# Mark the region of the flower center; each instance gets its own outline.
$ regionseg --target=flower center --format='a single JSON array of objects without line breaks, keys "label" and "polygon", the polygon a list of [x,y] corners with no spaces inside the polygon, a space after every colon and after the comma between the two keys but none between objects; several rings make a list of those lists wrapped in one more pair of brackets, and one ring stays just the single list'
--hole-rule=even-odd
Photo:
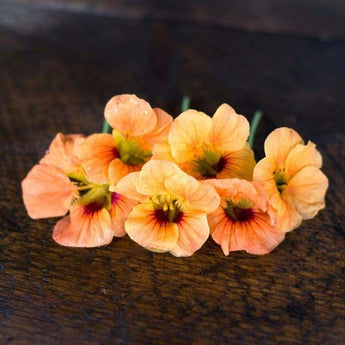
[{"label": "flower center", "polygon": [[147,151],[143,150],[135,138],[129,139],[124,136],[120,133],[114,130],[113,135],[115,142],[116,149],[122,162],[129,165],[142,165],[152,156],[152,152],[149,150]]},{"label": "flower center", "polygon": [[254,218],[254,212],[252,208],[253,204],[252,202],[246,199],[241,199],[240,201],[235,203],[231,200],[226,200],[226,205],[223,209],[226,214],[229,218],[230,219],[234,221],[244,222],[249,221]]},{"label": "flower center", "polygon": [[209,151],[205,151],[203,157],[195,160],[196,167],[195,170],[205,178],[214,178],[219,173],[223,170],[226,164],[226,159],[223,157],[218,153],[213,152]]},{"label": "flower center", "polygon": [[287,186],[288,182],[288,178],[284,168],[273,172],[275,183],[280,194],[284,192],[284,191]]},{"label": "flower center", "polygon": [[183,213],[181,203],[179,200],[175,199],[168,195],[159,195],[152,198],[151,197],[151,201],[153,205],[154,211],[154,215],[157,220],[162,223],[177,223],[183,218]]},{"label": "flower center", "polygon": [[69,179],[76,184],[79,197],[76,201],[79,205],[84,205],[84,210],[86,214],[92,214],[99,211],[100,209],[105,208],[109,209],[113,205],[116,203],[120,196],[119,194],[110,192],[108,184],[95,184],[90,182],[86,179],[85,175],[78,176],[74,174],[69,174]]}]

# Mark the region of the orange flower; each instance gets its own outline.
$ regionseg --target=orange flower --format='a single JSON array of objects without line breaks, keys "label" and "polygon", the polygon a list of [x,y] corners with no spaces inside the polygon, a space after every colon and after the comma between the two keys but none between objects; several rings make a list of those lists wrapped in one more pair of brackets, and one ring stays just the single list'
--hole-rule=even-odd
[{"label": "orange flower", "polygon": [[220,179],[237,177],[251,180],[255,162],[253,153],[246,141],[249,134],[249,124],[244,116],[236,114],[233,108],[226,104],[222,104],[217,110],[212,118],[201,112],[194,110],[187,110],[176,118],[172,124],[168,139],[168,143],[164,143],[157,146],[154,151],[154,158],[158,158],[173,159],[184,171],[198,179],[202,179],[215,178]]},{"label": "orange flower", "polygon": [[27,176],[22,182],[23,198],[26,208],[30,217],[34,219],[62,216],[66,214],[74,199],[78,197],[77,187],[74,182],[69,179],[68,174],[74,172],[79,175],[81,168],[75,150],[78,144],[85,139],[80,135],[69,135],[65,136],[59,132],[52,142],[46,155],[41,159],[40,164],[34,166]]},{"label": "orange flower", "polygon": [[123,178],[116,187],[110,188],[136,200],[141,203],[135,207],[129,215],[125,224],[126,231],[133,241],[152,251],[159,252],[169,252],[176,256],[190,256],[203,245],[209,235],[209,227],[207,221],[206,213],[211,212],[216,209],[220,201],[218,196],[213,187],[202,184],[192,177],[183,172],[177,165],[169,161],[151,160],[143,166],[141,172],[132,173]]},{"label": "orange flower", "polygon": [[127,174],[134,171],[139,171],[144,163],[149,160],[152,155],[152,150],[155,144],[166,139],[172,122],[172,117],[162,110],[158,108],[152,109],[150,105],[145,101],[136,97],[135,95],[120,95],[112,98],[107,104],[105,108],[105,118],[114,129],[112,134],[95,134],[89,137],[81,147],[80,157],[87,174],[88,180],[98,183],[106,183],[110,180],[114,185]]},{"label": "orange flower", "polygon": [[23,199],[29,215],[33,218],[42,218],[64,216],[70,209],[70,214],[58,222],[54,230],[53,237],[60,244],[69,246],[90,247],[108,244],[114,236],[125,236],[124,221],[130,211],[137,203],[122,195],[109,192],[109,184],[95,184],[86,179],[85,174],[78,157],[79,145],[83,143],[84,138],[77,135],[65,136],[59,133],[54,139],[50,146],[48,153],[41,160],[29,173],[22,183],[23,189]]},{"label": "orange flower", "polygon": [[108,192],[108,185],[101,186],[93,187],[92,194],[98,194],[92,201],[92,198],[87,201],[81,197],[79,201],[71,207],[70,214],[59,221],[56,225],[53,232],[53,239],[61,245],[72,247],[94,247],[109,244],[112,240],[114,236],[120,237],[125,235],[124,224],[125,219],[136,203],[122,195]]},{"label": "orange flower", "polygon": [[265,145],[265,151],[266,157],[259,161],[254,170],[254,180],[260,184],[267,195],[273,209],[277,216],[277,221],[282,231],[286,232],[298,227],[303,219],[312,219],[325,205],[324,199],[326,191],[328,187],[328,178],[321,172],[322,158],[320,154],[316,149],[314,143],[309,142],[306,146],[298,133],[292,129],[283,127],[275,130],[266,138]]},{"label": "orange flower", "polygon": [[269,205],[267,199],[259,187],[252,182],[238,179],[231,179],[217,180],[213,179],[204,182],[214,186],[221,198],[221,203],[215,212],[208,215],[208,219],[212,237],[216,243],[220,245],[225,255],[232,251],[244,250],[252,254],[265,254],[271,251],[283,240],[285,235],[281,232],[273,225],[274,221],[269,214]]}]

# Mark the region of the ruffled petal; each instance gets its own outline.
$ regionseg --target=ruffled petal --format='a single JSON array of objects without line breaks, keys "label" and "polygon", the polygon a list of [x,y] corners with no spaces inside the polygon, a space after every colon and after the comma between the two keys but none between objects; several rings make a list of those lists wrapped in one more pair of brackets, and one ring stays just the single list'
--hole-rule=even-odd
[{"label": "ruffled petal", "polygon": [[178,226],[174,223],[160,222],[155,216],[154,210],[151,204],[144,203],[136,206],[129,215],[125,224],[126,231],[131,239],[145,248],[157,252],[164,252],[172,250],[176,245],[178,238]]},{"label": "ruffled petal", "polygon": [[204,213],[194,212],[188,212],[183,214],[181,221],[177,223],[179,234],[176,246],[169,252],[178,257],[185,257],[190,256],[196,251],[205,243],[209,236],[209,228],[206,215]]},{"label": "ruffled petal", "polygon": [[167,140],[162,142],[161,142],[154,145],[152,153],[152,159],[157,160],[165,160],[174,161],[174,159],[171,154],[171,148]]},{"label": "ruffled petal", "polygon": [[72,247],[95,247],[108,244],[113,240],[114,233],[110,215],[106,209],[102,208],[93,212],[89,212],[85,209],[89,206],[76,204],[70,209],[70,215],[59,221],[56,225],[53,232],[53,239],[61,245]]},{"label": "ruffled petal", "polygon": [[287,174],[291,176],[296,174],[299,171],[305,167],[309,166],[313,166],[317,168],[321,168],[322,164],[322,159],[321,155],[317,149],[316,151],[316,145],[309,141],[307,145],[297,144],[289,153],[286,159],[285,163],[285,167]]},{"label": "ruffled petal", "polygon": [[192,160],[203,154],[204,150],[210,146],[209,135],[212,128],[212,121],[210,117],[203,113],[195,110],[187,110],[175,119],[171,127],[168,140],[171,147],[171,151],[172,155],[177,162],[183,162],[188,160]]},{"label": "ruffled petal", "polygon": [[220,198],[215,190],[212,186],[206,184],[202,184],[194,178],[182,172],[170,177],[166,179],[165,184],[166,190],[168,191],[179,199],[185,200],[189,208],[202,212],[209,213],[214,211],[218,207],[220,202]]},{"label": "ruffled petal", "polygon": [[173,120],[172,116],[167,113],[163,110],[159,108],[154,108],[153,110],[155,113],[157,117],[157,123],[155,127],[152,131],[141,137],[141,139],[145,142],[149,143],[149,149],[153,150],[152,149],[153,147],[156,143],[160,143],[166,140],[167,140],[170,128],[173,121]]},{"label": "ruffled petal", "polygon": [[113,97],[109,100],[105,108],[105,117],[110,126],[123,134],[129,133],[132,136],[141,136],[153,131],[157,123],[157,117],[155,113],[148,102],[134,95],[124,94]]},{"label": "ruffled petal", "polygon": [[246,118],[242,115],[238,115],[232,107],[227,104],[222,104],[217,110],[214,115],[212,119],[212,130],[210,134],[210,140],[215,150],[226,151],[237,151],[243,148],[249,135],[249,124]]},{"label": "ruffled petal", "polygon": [[81,135],[63,135],[62,133],[58,133],[53,140],[50,145],[49,149],[47,153],[40,161],[40,163],[54,166],[62,170],[66,174],[76,171],[80,169],[80,162],[77,155],[77,147],[86,139]]},{"label": "ruffled petal", "polygon": [[291,198],[298,212],[302,215],[303,219],[312,219],[319,211],[325,207],[325,196],[328,186],[328,179],[319,169],[314,166],[307,166],[297,173],[290,181],[287,188],[287,192]]},{"label": "ruffled petal", "polygon": [[165,180],[175,174],[184,174],[178,166],[174,163],[169,161],[157,160],[151,160],[143,166],[138,179],[136,187],[138,192],[145,195],[155,195],[164,194],[166,191]]},{"label": "ruffled petal", "polygon": [[270,158],[275,161],[278,167],[283,167],[285,160],[288,154],[295,146],[299,144],[303,144],[303,140],[298,133],[294,130],[286,127],[281,127],[283,128],[278,128],[271,132],[268,136],[265,141],[264,147],[266,156]]},{"label": "ruffled petal", "polygon": [[61,170],[52,165],[40,164],[34,166],[22,182],[23,198],[29,216],[34,219],[62,216],[66,214],[73,200],[78,194],[75,186]]},{"label": "ruffled petal", "polygon": [[102,184],[105,183],[109,183],[109,177],[108,172],[109,166],[112,161],[118,157],[114,139],[111,134],[94,134],[87,138],[84,143],[80,147],[80,159],[83,166],[85,170],[88,180],[94,183]]}]

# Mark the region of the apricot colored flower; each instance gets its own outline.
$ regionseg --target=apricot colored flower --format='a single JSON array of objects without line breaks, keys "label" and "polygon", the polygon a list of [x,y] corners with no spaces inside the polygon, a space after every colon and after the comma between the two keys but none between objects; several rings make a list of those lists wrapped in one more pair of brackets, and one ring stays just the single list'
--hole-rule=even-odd
[{"label": "apricot colored flower", "polygon": [[80,135],[65,135],[58,133],[53,140],[46,155],[41,159],[40,164],[34,166],[22,182],[23,200],[30,217],[34,219],[53,217],[57,217],[65,215],[72,203],[78,196],[77,186],[68,176],[69,173],[76,172],[80,174],[81,167],[75,151],[77,145],[85,139]]},{"label": "apricot colored flower", "polygon": [[269,204],[267,199],[259,186],[252,182],[238,179],[228,179],[218,180],[212,179],[205,182],[213,185],[221,198],[221,202],[217,210],[207,216],[210,227],[212,237],[216,243],[220,245],[225,255],[232,251],[244,250],[252,254],[266,254],[273,250],[284,238],[285,234],[279,231],[274,225],[274,218],[270,215]]},{"label": "apricot colored flower", "polygon": [[183,172],[175,163],[168,161],[151,160],[145,164],[140,172],[134,172],[121,179],[114,189],[127,196],[140,202],[130,213],[125,223],[125,228],[130,238],[142,246],[152,251],[159,252],[169,252],[176,256],[190,256],[203,245],[209,235],[209,229],[206,214],[215,210],[220,202],[219,197],[212,186],[200,183],[194,178]]},{"label": "apricot colored flower", "polygon": [[95,184],[87,180],[78,156],[79,149],[85,138],[79,135],[69,135],[65,136],[60,133],[53,140],[47,153],[41,160],[29,173],[22,183],[24,203],[31,218],[43,218],[63,216],[70,210],[70,214],[58,222],[54,228],[53,239],[60,244],[68,246],[90,247],[108,244],[114,236],[125,236],[124,221],[130,211],[136,203],[122,195],[109,191],[109,184]]},{"label": "apricot colored flower", "polygon": [[94,185],[90,191],[79,199],[71,208],[69,215],[57,222],[53,232],[53,239],[58,243],[65,246],[74,247],[92,247],[105,245],[110,243],[114,236],[120,237],[125,235],[124,225],[125,219],[136,203],[122,195],[109,192],[109,185]]},{"label": "apricot colored flower", "polygon": [[161,109],[157,108],[152,109],[150,105],[146,101],[135,96],[124,94],[112,98],[107,104],[105,108],[105,117],[108,122],[113,128],[113,134],[97,134],[91,135],[81,147],[80,156],[83,165],[87,174],[87,178],[95,183],[106,183],[110,180],[114,185],[127,174],[134,171],[139,171],[144,163],[150,159],[152,155],[152,150],[155,144],[166,139],[172,122],[172,117]]},{"label": "apricot colored flower", "polygon": [[328,178],[321,172],[322,158],[314,143],[309,141],[306,146],[298,133],[292,129],[284,127],[277,129],[270,133],[265,142],[265,153],[266,157],[259,161],[254,170],[254,181],[257,181],[262,187],[268,198],[277,217],[277,221],[282,231],[286,232],[292,230],[300,225],[303,219],[312,219],[325,205],[325,194],[328,187]]},{"label": "apricot colored flower", "polygon": [[168,141],[157,146],[154,151],[154,158],[158,158],[173,159],[184,171],[198,179],[218,178],[216,179],[233,178],[237,177],[251,180],[253,169],[255,165],[254,155],[247,142],[249,131],[249,124],[245,117],[236,113],[233,108],[226,104],[222,104],[217,110],[212,118],[201,112],[194,110],[188,110],[184,112],[175,119],[173,123],[169,134]]}]

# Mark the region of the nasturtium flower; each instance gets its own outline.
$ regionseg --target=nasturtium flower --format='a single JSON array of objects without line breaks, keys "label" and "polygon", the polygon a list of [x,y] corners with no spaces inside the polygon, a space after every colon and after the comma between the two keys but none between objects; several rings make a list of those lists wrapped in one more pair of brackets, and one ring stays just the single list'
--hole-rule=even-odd
[{"label": "nasturtium flower", "polygon": [[69,215],[57,222],[53,232],[53,239],[58,243],[65,246],[76,247],[94,247],[109,244],[112,240],[114,236],[120,237],[125,235],[124,224],[126,218],[128,214],[137,203],[120,194],[109,192],[109,185],[93,185],[86,195],[81,196],[79,200],[71,207]]},{"label": "nasturtium flower", "polygon": [[83,165],[89,180],[95,183],[106,183],[110,180],[114,185],[123,177],[131,172],[140,170],[143,164],[151,158],[154,145],[166,139],[172,122],[172,117],[161,109],[157,108],[152,109],[150,105],[146,101],[135,96],[124,94],[112,98],[107,104],[105,108],[105,117],[108,122],[113,128],[112,134],[95,134],[90,136],[81,147],[80,156]]},{"label": "nasturtium flower", "polygon": [[85,139],[80,135],[65,135],[58,133],[53,140],[46,155],[41,159],[40,163],[34,166],[22,182],[23,200],[30,217],[34,219],[63,216],[67,213],[72,203],[78,196],[77,186],[67,175],[74,172],[79,174],[82,169],[76,153],[76,147]]},{"label": "nasturtium flower", "polygon": [[258,182],[262,187],[268,198],[276,215],[281,230],[285,232],[290,231],[299,226],[303,219],[312,219],[325,205],[325,194],[328,187],[328,178],[321,172],[322,158],[320,154],[316,149],[315,144],[309,141],[305,146],[303,140],[297,132],[289,128],[283,127],[275,130],[269,134],[265,141],[265,157],[258,162],[254,170],[254,181]]},{"label": "nasturtium flower", "polygon": [[151,160],[145,164],[140,172],[134,172],[121,179],[117,185],[110,188],[139,202],[130,213],[125,223],[125,228],[130,238],[142,246],[152,251],[159,252],[169,252],[176,256],[190,256],[202,246],[209,236],[209,229],[206,214],[215,210],[220,202],[219,197],[212,186],[201,183],[181,170],[176,164],[170,161],[156,160]]},{"label": "nasturtium flower", "polygon": [[129,212],[137,203],[122,195],[109,191],[109,184],[96,184],[87,180],[84,170],[79,159],[79,150],[85,139],[79,135],[64,135],[59,133],[52,142],[46,155],[41,159],[40,164],[34,166],[22,183],[24,203],[30,216],[34,219],[63,216],[70,212],[68,216],[59,221],[54,228],[53,237],[58,243],[67,246],[90,247],[108,244],[114,236],[125,236],[124,221]]},{"label": "nasturtium flower", "polygon": [[252,254],[266,254],[273,250],[284,238],[285,234],[278,230],[274,223],[274,216],[270,211],[270,207],[267,199],[259,185],[248,181],[234,178],[236,179],[225,179],[219,180],[213,179],[203,182],[214,186],[221,198],[221,202],[218,208],[207,216],[212,237],[216,243],[220,245],[225,255],[232,251],[244,250]]},{"label": "nasturtium flower", "polygon": [[233,108],[226,104],[222,104],[217,110],[212,118],[204,113],[193,110],[188,110],[184,112],[175,119],[171,127],[167,141],[160,144],[154,150],[154,158],[159,158],[172,159],[186,172],[199,180],[213,178],[219,179],[230,178],[240,178],[251,180],[253,169],[255,165],[254,155],[247,142],[249,131],[249,124],[245,117],[236,113]]}]

